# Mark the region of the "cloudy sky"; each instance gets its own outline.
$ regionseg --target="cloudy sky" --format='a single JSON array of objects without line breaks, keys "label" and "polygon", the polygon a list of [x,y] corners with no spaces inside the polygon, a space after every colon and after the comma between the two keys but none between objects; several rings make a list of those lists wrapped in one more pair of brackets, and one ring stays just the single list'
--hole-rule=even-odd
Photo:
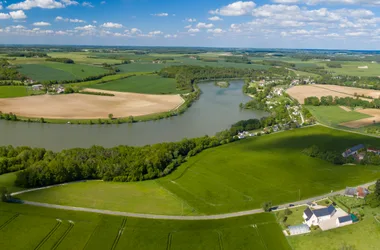
[{"label": "cloudy sky", "polygon": [[247,1],[203,0],[85,0],[0,0],[0,44],[67,44],[90,45],[133,45],[186,46],[240,47],[263,48],[316,48],[339,49],[380,49],[380,0],[263,0]]}]

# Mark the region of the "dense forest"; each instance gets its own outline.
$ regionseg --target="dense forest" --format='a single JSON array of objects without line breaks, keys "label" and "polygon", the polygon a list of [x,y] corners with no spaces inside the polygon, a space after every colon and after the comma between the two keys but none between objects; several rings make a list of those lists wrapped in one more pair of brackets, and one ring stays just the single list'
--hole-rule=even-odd
[{"label": "dense forest", "polygon": [[345,97],[339,97],[325,96],[320,98],[316,97],[311,97],[305,98],[304,103],[305,105],[320,106],[330,106],[337,105],[350,107],[354,107],[373,108],[380,109],[380,99],[374,99],[370,102],[359,98]]},{"label": "dense forest", "polygon": [[[5,59],[0,59],[0,80],[18,80],[27,79],[24,77],[18,72],[16,67],[12,65]],[[0,85],[9,85],[4,83]]]}]

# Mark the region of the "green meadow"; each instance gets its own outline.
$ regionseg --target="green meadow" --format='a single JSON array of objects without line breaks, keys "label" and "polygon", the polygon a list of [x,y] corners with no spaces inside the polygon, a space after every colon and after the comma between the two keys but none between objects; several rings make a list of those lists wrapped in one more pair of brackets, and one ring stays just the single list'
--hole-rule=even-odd
[{"label": "green meadow", "polygon": [[42,64],[20,64],[19,72],[31,79],[38,81],[44,81],[55,80],[59,81],[66,80],[71,80],[80,79],[91,76],[95,76],[103,74],[108,71],[99,67],[88,65],[75,64],[53,63],[44,63]]},{"label": "green meadow", "polygon": [[346,111],[341,108],[338,106],[307,106],[307,108],[318,121],[324,124],[331,126],[336,126],[342,123],[351,121],[358,120],[371,117],[371,116],[361,113],[353,111]]},{"label": "green meadow", "polygon": [[[330,150],[341,152],[352,146],[362,143],[374,147],[380,147],[380,141],[376,138],[335,130],[320,126],[311,127],[247,139],[204,151],[193,157],[168,176],[156,180],[137,183],[125,183],[125,188],[118,188],[120,183],[100,184],[102,182],[77,183],[75,189],[67,185],[20,195],[18,198],[49,203],[63,202],[67,205],[93,207],[99,196],[106,200],[99,206],[111,210],[117,207],[112,202],[112,196],[120,196],[117,202],[130,204],[124,207],[123,211],[136,211],[135,207],[142,207],[151,203],[148,199],[165,199],[156,195],[158,186],[174,196],[167,196],[168,205],[174,202],[172,197],[176,197],[179,203],[184,202],[184,211],[190,211],[199,214],[218,214],[260,208],[263,202],[270,201],[274,204],[282,204],[328,193],[332,190],[340,190],[348,186],[354,186],[380,178],[380,166],[334,165],[319,159],[309,157],[303,154],[302,150],[315,144],[325,150]],[[178,203],[167,210],[165,206],[154,206],[148,207],[143,211],[154,214],[179,214]],[[146,200],[142,200],[140,190],[145,184]],[[108,193],[113,192],[109,199],[99,195],[103,192]],[[84,188],[85,184],[91,187]]]},{"label": "green meadow", "polygon": [[27,87],[23,86],[0,86],[0,98],[8,98],[19,97],[28,96],[28,92]]},{"label": "green meadow", "polygon": [[221,220],[189,221],[154,220],[104,215],[27,206],[28,205],[0,203],[0,249],[10,249],[14,250],[23,249],[48,249],[84,249],[88,250],[117,249],[134,249],[138,250],[153,249],[227,249],[255,249],[260,250],[271,249],[286,250],[291,249],[278,224],[273,214],[260,214]]},{"label": "green meadow", "polygon": [[169,78],[164,78],[157,75],[138,75],[140,76],[135,76],[117,80],[91,86],[91,88],[106,90],[126,92],[132,92],[148,94],[174,94],[187,93],[187,91],[177,90],[176,83],[175,79]]}]

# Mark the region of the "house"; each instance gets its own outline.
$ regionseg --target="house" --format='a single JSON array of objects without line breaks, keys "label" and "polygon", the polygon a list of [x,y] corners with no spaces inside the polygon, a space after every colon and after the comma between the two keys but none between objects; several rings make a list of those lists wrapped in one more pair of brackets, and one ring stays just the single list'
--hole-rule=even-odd
[{"label": "house", "polygon": [[365,198],[369,193],[368,189],[367,189],[363,187],[351,188],[353,187],[347,187],[345,191],[344,195],[350,197]]},{"label": "house", "polygon": [[336,226],[339,227],[345,226],[353,223],[353,221],[351,215],[345,215],[347,216],[343,216],[336,219]]},{"label": "house", "polygon": [[374,153],[378,155],[380,155],[380,149],[370,148],[368,148],[367,151],[368,152]]},{"label": "house", "polygon": [[319,223],[322,221],[329,220],[335,214],[336,210],[334,206],[333,205],[329,205],[331,206],[319,209],[312,210],[309,208],[305,209],[304,214],[303,212],[304,224],[307,224],[310,228],[313,224],[315,226],[319,226]]},{"label": "house", "polygon": [[32,89],[35,90],[40,90],[44,87],[43,86],[42,84],[38,84],[36,85],[32,85]]},{"label": "house", "polygon": [[366,147],[362,144],[358,144],[360,145],[357,145],[349,149],[348,149],[344,152],[342,154],[343,157],[346,158],[355,154],[357,154],[358,151]]}]

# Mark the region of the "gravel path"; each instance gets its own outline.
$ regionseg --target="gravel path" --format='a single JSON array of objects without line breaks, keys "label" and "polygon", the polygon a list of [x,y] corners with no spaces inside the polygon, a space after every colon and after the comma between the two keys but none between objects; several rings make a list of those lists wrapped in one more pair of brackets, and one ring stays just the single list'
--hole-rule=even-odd
[{"label": "gravel path", "polygon": [[[86,212],[97,213],[111,215],[133,217],[139,218],[154,219],[177,220],[214,220],[230,218],[242,216],[255,214],[264,212],[263,209],[257,209],[237,212],[224,214],[212,215],[188,216],[178,216],[164,215],[144,214],[134,213],[115,211],[86,208],[81,207],[67,206],[51,204],[29,201],[22,201],[23,204],[42,207],[52,208],[66,210]],[[340,194],[344,194],[344,190],[340,190],[323,195],[314,197],[299,201],[292,202],[284,204],[278,206],[277,209],[282,209],[288,207],[290,203],[295,206],[304,205],[310,202],[328,197],[334,196]],[[12,195],[16,195],[22,193],[39,190],[41,189],[35,189],[12,193]],[[367,188],[372,185],[376,183],[376,181],[372,181],[374,182],[367,183],[359,186]],[[49,186],[44,188],[50,188]]]}]

